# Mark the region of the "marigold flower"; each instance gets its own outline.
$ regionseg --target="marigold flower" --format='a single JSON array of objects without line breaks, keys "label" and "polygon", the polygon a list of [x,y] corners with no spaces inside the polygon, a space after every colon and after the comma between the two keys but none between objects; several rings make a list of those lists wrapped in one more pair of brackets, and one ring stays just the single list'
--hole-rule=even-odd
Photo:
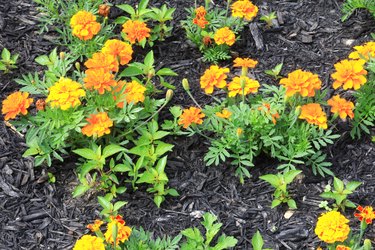
[{"label": "marigold flower", "polygon": [[227,84],[226,80],[227,76],[227,73],[229,73],[229,69],[227,68],[220,68],[220,67],[216,65],[212,65],[209,69],[207,69],[201,77],[200,80],[200,84],[202,89],[206,92],[204,93],[209,94],[213,93],[214,87],[220,88],[224,88]]},{"label": "marigold flower", "polygon": [[205,19],[206,13],[205,7],[201,6],[196,9],[195,10],[196,17],[193,19],[193,23],[200,27],[200,28],[204,29],[205,27],[209,22]]},{"label": "marigold flower", "polygon": [[[134,104],[139,102],[143,102],[145,98],[144,94],[146,90],[146,87],[134,80],[132,81],[127,83],[123,81],[119,81],[118,83],[118,87],[115,92],[120,92],[124,87],[124,90],[123,94],[126,101],[129,104],[133,102]],[[125,102],[121,102],[117,104],[117,107],[122,108],[123,108]],[[124,86],[124,84],[125,85],[125,89]]]},{"label": "marigold flower", "polygon": [[346,240],[349,234],[350,230],[348,223],[350,221],[344,217],[340,212],[336,211],[332,211],[324,213],[320,216],[317,222],[315,229],[315,233],[319,238],[321,240],[329,244],[337,242],[342,242]]},{"label": "marigold flower", "polygon": [[36,108],[38,111],[42,111],[44,110],[46,105],[46,101],[43,99],[39,99],[37,100],[35,106],[36,104]]},{"label": "marigold flower", "polygon": [[140,42],[144,39],[150,37],[150,31],[151,31],[144,22],[136,20],[135,21],[131,20],[128,20],[128,21],[124,23],[122,27],[123,27],[122,32],[126,33],[126,40],[127,40],[132,44],[136,43],[136,41]]},{"label": "marigold flower", "polygon": [[121,66],[129,63],[132,59],[133,50],[131,45],[125,42],[115,39],[110,39],[112,40],[107,40],[103,47],[101,51],[105,54],[107,54],[111,55],[116,58],[119,58]]},{"label": "marigold flower", "polygon": [[232,114],[228,109],[224,109],[220,112],[216,112],[215,115],[220,118],[228,119]]},{"label": "marigold flower", "polygon": [[114,228],[117,227],[116,245],[117,245],[121,242],[122,243],[126,241],[129,237],[131,234],[131,228],[125,225],[125,221],[123,220],[121,215],[117,215],[116,217],[112,216],[110,216],[110,221],[107,226],[107,230],[104,236],[107,242],[111,244],[114,244],[113,233]]},{"label": "marigold flower", "polygon": [[91,224],[87,225],[87,228],[93,232],[99,231],[101,226],[104,222],[100,220],[95,220],[93,224]]},{"label": "marigold flower", "polygon": [[375,212],[371,206],[361,207],[363,206],[358,206],[357,208],[358,212],[354,213],[354,216],[358,218],[361,221],[365,220],[366,224],[371,224],[373,219],[374,221],[375,219]]},{"label": "marigold flower", "polygon": [[367,72],[364,68],[365,60],[342,60],[334,65],[336,71],[330,76],[335,80],[333,84],[333,88],[336,89],[342,86],[344,90],[353,88],[355,90],[359,89],[363,85],[367,82],[366,78]]},{"label": "marigold flower", "polygon": [[101,112],[97,114],[91,114],[89,118],[86,118],[86,121],[90,124],[88,124],[81,129],[82,134],[83,134],[90,137],[91,136],[95,136],[100,137],[104,135],[104,134],[108,134],[110,133],[110,129],[109,128],[113,126],[113,122],[108,116],[106,112]]},{"label": "marigold flower", "polygon": [[108,17],[108,16],[110,12],[110,6],[106,4],[100,4],[98,8],[98,13],[99,15],[104,17]]},{"label": "marigold flower", "polygon": [[251,21],[257,15],[258,11],[258,7],[248,0],[240,0],[238,1],[237,1],[231,5],[232,12],[232,16],[234,17],[243,18],[248,21]]},{"label": "marigold flower", "polygon": [[367,62],[370,58],[375,58],[375,42],[371,41],[372,42],[368,42],[363,45],[354,47],[355,51],[350,54],[349,57],[351,59],[365,59]]},{"label": "marigold flower", "polygon": [[343,245],[337,245],[336,248],[336,250],[351,250],[351,248],[347,246]]},{"label": "marigold flower", "polygon": [[286,90],[286,96],[292,96],[297,93],[304,97],[308,96],[309,97],[313,97],[315,94],[315,90],[319,90],[321,87],[321,81],[317,75],[310,72],[304,71],[303,72],[300,68],[288,74],[288,77],[280,80],[280,84],[285,86]]},{"label": "marigold flower", "polygon": [[246,76],[241,76],[239,77],[234,77],[232,81],[228,84],[228,89],[229,91],[228,96],[230,97],[234,97],[237,95],[247,95],[251,93],[257,93],[258,89],[260,86],[259,82]]},{"label": "marigold flower", "polygon": [[234,60],[234,67],[238,67],[251,68],[255,68],[255,67],[258,63],[258,61],[248,58],[239,58],[239,57]]},{"label": "marigold flower", "polygon": [[4,120],[14,119],[18,114],[26,115],[28,112],[27,110],[33,101],[33,99],[32,98],[28,98],[29,94],[30,93],[17,91],[9,95],[2,103],[2,114],[5,115]]},{"label": "marigold flower", "polygon": [[114,88],[117,84],[117,83],[114,79],[114,75],[108,72],[101,68],[97,69],[93,69],[87,70],[86,71],[85,70],[86,76],[83,80],[85,83],[85,87],[90,90],[95,89],[93,90],[97,90],[100,95],[104,94],[105,90],[110,91],[111,91],[113,86]]},{"label": "marigold flower", "polygon": [[300,119],[304,119],[305,120],[310,124],[316,125],[320,127],[320,128],[327,129],[328,125],[327,124],[327,118],[325,113],[319,103],[311,103],[310,104],[302,105],[301,108],[301,113],[299,117]]},{"label": "marigold flower", "polygon": [[191,107],[188,109],[184,109],[183,112],[179,118],[178,124],[181,125],[183,125],[183,128],[187,128],[192,124],[201,124],[203,123],[203,119],[201,119],[205,117],[205,114],[202,113],[201,109],[195,107]]},{"label": "marigold flower", "polygon": [[95,236],[88,235],[84,235],[78,240],[77,241],[73,249],[74,250],[105,250],[105,247],[103,239],[100,238]]},{"label": "marigold flower", "polygon": [[72,34],[82,40],[88,40],[92,39],[94,35],[98,34],[101,28],[101,27],[100,23],[96,22],[96,16],[91,13],[91,12],[84,11],[80,11],[73,15],[70,21],[70,25],[72,29]]},{"label": "marigold flower", "polygon": [[214,39],[216,44],[220,45],[223,44],[227,44],[228,46],[232,46],[235,42],[236,38],[234,33],[231,29],[227,27],[224,27],[217,30],[216,31],[214,35]]},{"label": "marigold flower", "polygon": [[339,95],[336,95],[327,101],[327,102],[330,107],[331,105],[331,112],[335,114],[339,114],[339,115],[342,120],[345,120],[348,115],[352,120],[354,118],[354,114],[353,112],[354,106],[353,102],[352,102],[340,97]]},{"label": "marigold flower", "polygon": [[84,65],[89,69],[97,69],[101,68],[108,72],[110,71],[117,72],[119,69],[119,64],[115,56],[114,55],[101,52],[93,53],[92,58],[91,58],[86,61]]},{"label": "marigold flower", "polygon": [[46,102],[51,104],[51,107],[58,107],[62,110],[66,110],[72,107],[75,107],[81,104],[80,98],[86,95],[85,91],[82,88],[81,84],[68,78],[61,77],[54,85],[49,88],[49,94],[46,100]]}]

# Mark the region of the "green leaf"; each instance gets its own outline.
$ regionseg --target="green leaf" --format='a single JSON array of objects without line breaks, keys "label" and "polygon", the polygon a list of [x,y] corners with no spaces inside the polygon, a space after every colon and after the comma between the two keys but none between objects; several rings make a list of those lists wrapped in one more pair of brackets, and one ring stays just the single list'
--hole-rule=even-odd
[{"label": "green leaf", "polygon": [[163,68],[159,70],[156,73],[156,75],[161,76],[177,76],[179,75],[172,70],[168,68]]},{"label": "green leaf", "polygon": [[86,159],[94,160],[98,160],[98,155],[91,149],[86,148],[83,148],[79,149],[73,150],[73,152]]},{"label": "green leaf", "polygon": [[146,9],[149,2],[149,0],[142,0],[139,2],[138,9],[139,10],[145,10]]},{"label": "green leaf", "polygon": [[112,170],[115,172],[128,172],[132,170],[131,166],[127,164],[119,164],[115,166]]},{"label": "green leaf", "polygon": [[160,206],[164,199],[164,197],[159,195],[155,195],[157,196],[154,196],[154,203],[158,206],[156,207],[160,208]]},{"label": "green leaf", "polygon": [[221,235],[218,239],[217,245],[212,248],[212,250],[219,250],[228,249],[236,246],[238,240],[232,236],[229,236]]},{"label": "green leaf", "polygon": [[131,5],[125,4],[119,4],[121,5],[117,5],[115,6],[122,10],[131,15],[135,15],[135,11],[133,7]]},{"label": "green leaf", "polygon": [[162,131],[158,131],[154,134],[153,135],[153,140],[157,140],[165,137],[166,136],[170,134],[170,132]]},{"label": "green leaf", "polygon": [[21,156],[26,157],[34,155],[37,155],[39,152],[39,148],[35,147],[32,147],[28,149],[23,153],[23,155]]},{"label": "green leaf", "polygon": [[120,146],[115,144],[112,144],[107,146],[103,149],[102,157],[105,159],[110,156],[115,154],[121,151],[123,151],[126,149]]},{"label": "green leaf", "polygon": [[341,180],[336,177],[334,177],[334,189],[338,192],[342,192],[344,189],[344,184]]},{"label": "green leaf", "polygon": [[157,144],[156,151],[155,149],[155,153],[157,156],[161,156],[163,155],[167,152],[172,150],[174,146],[174,145],[162,142],[163,141],[159,141]]},{"label": "green leaf", "polygon": [[105,197],[99,196],[98,196],[98,201],[101,206],[105,209],[111,210],[109,209],[111,209],[111,205],[110,201],[108,201]]},{"label": "green leaf", "polygon": [[5,47],[2,51],[1,56],[4,61],[10,61],[11,57],[11,55],[10,51],[6,48]]},{"label": "green leaf", "polygon": [[72,194],[73,198],[75,198],[82,195],[91,188],[90,187],[90,186],[82,184],[81,184],[77,186],[74,190]]},{"label": "green leaf", "polygon": [[159,173],[164,173],[164,171],[167,161],[167,156],[165,156],[159,160],[155,168],[158,173],[161,174]]},{"label": "green leaf", "polygon": [[272,174],[269,174],[261,176],[258,178],[268,182],[270,184],[274,187],[277,188],[280,184],[280,180],[278,176]]},{"label": "green leaf", "polygon": [[141,75],[143,74],[143,70],[138,67],[134,66],[129,66],[123,70],[119,75],[119,77],[131,77]]},{"label": "green leaf", "polygon": [[271,208],[274,208],[280,205],[281,203],[281,201],[277,199],[272,201]]},{"label": "green leaf", "polygon": [[146,56],[144,60],[144,63],[147,67],[152,68],[152,67],[154,63],[154,56],[153,51],[150,51]]},{"label": "green leaf", "polygon": [[86,176],[89,172],[97,167],[97,164],[95,162],[89,161],[91,162],[87,162],[81,166],[80,173],[82,176],[82,177]]},{"label": "green leaf", "polygon": [[117,211],[118,210],[122,207],[128,203],[124,201],[119,201],[115,203],[113,209],[113,211]]},{"label": "green leaf", "polygon": [[296,203],[293,199],[289,199],[287,202],[289,208],[292,209],[297,209],[297,207]]},{"label": "green leaf", "polygon": [[166,191],[169,195],[176,197],[180,195],[179,194],[175,189],[171,188]]},{"label": "green leaf", "polygon": [[155,178],[154,174],[153,174],[149,172],[144,172],[137,181],[136,183],[147,183],[151,184],[154,183],[155,179]]},{"label": "green leaf", "polygon": [[351,190],[349,191],[354,191],[356,189],[362,184],[362,182],[352,181],[346,184],[346,189]]},{"label": "green leaf", "polygon": [[264,243],[263,238],[258,229],[257,231],[252,238],[252,239],[251,243],[252,241],[253,250],[262,250]]},{"label": "green leaf", "polygon": [[35,60],[37,63],[43,66],[46,66],[51,64],[51,62],[48,56],[46,55],[40,55],[42,56],[38,56]]},{"label": "green leaf", "polygon": [[288,171],[288,172],[284,174],[284,179],[286,183],[286,184],[290,184],[298,174],[299,174],[303,171],[297,170],[292,170]]}]

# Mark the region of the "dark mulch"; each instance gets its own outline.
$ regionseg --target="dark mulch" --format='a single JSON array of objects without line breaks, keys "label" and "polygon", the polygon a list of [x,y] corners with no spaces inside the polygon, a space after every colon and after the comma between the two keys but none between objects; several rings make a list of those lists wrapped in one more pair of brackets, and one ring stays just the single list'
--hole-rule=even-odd
[{"label": "dark mulch", "polygon": [[[276,171],[277,162],[263,156],[256,160],[256,168],[251,170],[253,177],[241,186],[231,166],[205,167],[203,157],[208,145],[201,137],[186,138],[169,138],[176,146],[174,152],[170,155],[167,170],[171,186],[179,190],[180,196],[176,198],[167,198],[161,209],[157,209],[143,188],[122,198],[130,203],[122,211],[129,225],[142,226],[158,235],[175,235],[184,228],[199,225],[201,213],[208,211],[215,213],[223,224],[223,232],[240,240],[237,249],[250,249],[250,239],[258,228],[265,238],[266,246],[276,249],[312,249],[320,244],[313,232],[317,216],[323,211],[317,206],[321,200],[319,196],[329,179],[312,176],[308,170],[303,168],[305,176],[290,186],[299,208],[289,219],[284,218],[287,208],[270,209],[272,190],[267,184],[258,180],[259,175]],[[77,183],[74,173],[74,164],[68,162],[48,170],[55,173],[57,181],[54,185],[47,182],[46,169],[33,167],[32,159],[21,158],[26,145],[22,137],[1,123],[0,128],[0,235],[0,249],[70,249],[78,237],[86,232],[85,225],[98,216],[99,208],[94,197],[71,199],[71,191]],[[262,22],[256,21],[257,26],[252,26],[253,34],[247,28],[242,35],[244,40],[232,49],[234,53],[258,59],[260,63],[254,73],[261,82],[275,83],[261,72],[271,68],[280,62],[284,62],[283,74],[298,68],[309,70],[319,74],[325,86],[329,86],[334,63],[347,56],[352,46],[369,40],[369,34],[375,31],[375,23],[366,12],[357,12],[348,22],[340,23],[340,1],[330,0],[274,1],[257,1],[262,12],[278,11],[279,27],[265,31]],[[45,35],[38,35],[36,8],[27,1],[0,1],[0,48],[5,47],[20,54],[19,69],[8,75],[0,75],[0,99],[18,88],[13,79],[27,72],[39,70],[33,61],[38,55],[47,53],[54,47]],[[346,129],[341,129],[342,137],[327,151],[333,163],[333,170],[341,180],[360,180],[364,183],[350,199],[356,203],[375,206],[375,150],[368,137],[358,141],[351,140]],[[210,97],[203,94],[198,85],[199,77],[208,65],[202,62],[200,54],[186,42],[183,31],[178,22],[186,16],[183,8],[189,5],[185,0],[165,2],[177,7],[174,36],[154,48],[159,66],[172,67],[180,76],[172,80],[178,86],[182,78],[189,78],[195,96],[202,104],[211,101]],[[193,103],[179,86],[172,102],[185,106]],[[366,237],[375,239],[375,230],[370,228]],[[254,36],[254,29],[259,31],[260,36]],[[158,5],[165,1],[151,1]],[[253,38],[258,41],[258,50]]]}]

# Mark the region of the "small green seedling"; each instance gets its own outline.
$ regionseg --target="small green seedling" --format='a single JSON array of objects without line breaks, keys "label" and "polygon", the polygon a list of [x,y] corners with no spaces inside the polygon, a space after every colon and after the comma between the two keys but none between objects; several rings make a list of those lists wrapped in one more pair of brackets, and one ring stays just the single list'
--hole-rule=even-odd
[{"label": "small green seedling", "polygon": [[259,231],[258,229],[257,231],[253,236],[251,241],[253,249],[254,250],[273,250],[269,248],[263,248],[264,243],[263,238],[260,232]]},{"label": "small green seedling", "polygon": [[8,73],[13,69],[17,68],[16,63],[19,56],[18,54],[11,55],[10,51],[8,49],[4,48],[2,51],[1,55],[0,66],[0,70],[4,71],[4,73]]},{"label": "small green seedling", "polygon": [[281,78],[280,73],[282,69],[283,65],[283,63],[281,63],[277,65],[272,69],[271,70],[267,70],[263,71],[266,72],[264,73],[275,78],[275,80],[277,80]]},{"label": "small green seedling", "polygon": [[264,15],[260,17],[260,20],[266,22],[266,28],[268,28],[268,29],[272,27],[273,26],[273,22],[271,22],[277,18],[276,13],[277,12],[272,12],[267,15]]}]

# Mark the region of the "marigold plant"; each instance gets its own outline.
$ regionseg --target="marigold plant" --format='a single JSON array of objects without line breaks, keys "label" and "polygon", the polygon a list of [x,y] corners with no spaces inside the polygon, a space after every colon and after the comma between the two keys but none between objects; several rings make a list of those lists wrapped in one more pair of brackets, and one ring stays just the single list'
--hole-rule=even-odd
[{"label": "marigold plant", "polygon": [[335,211],[331,211],[323,214],[319,217],[315,229],[315,234],[323,241],[327,243],[343,242],[347,239],[350,231],[349,224],[348,226],[349,220],[339,212]]},{"label": "marigold plant", "polygon": [[257,93],[260,86],[259,82],[246,76],[241,76],[239,77],[235,77],[228,85],[228,89],[229,93],[228,94],[229,97],[234,97],[238,95],[247,95],[251,93]]},{"label": "marigold plant", "polygon": [[96,20],[96,16],[91,13],[92,12],[84,11],[80,11],[73,15],[70,21],[70,27],[71,25],[73,35],[77,37],[82,40],[88,40],[92,39],[95,35],[99,33],[101,26]]},{"label": "marigold plant", "polygon": [[225,44],[229,46],[232,46],[235,42],[236,39],[235,34],[229,27],[224,27],[217,30],[214,35],[214,40],[216,44],[220,45]]},{"label": "marigold plant", "polygon": [[121,65],[125,65],[129,63],[132,59],[133,50],[131,45],[125,42],[115,39],[110,39],[112,40],[107,40],[102,49],[103,54],[108,54],[114,56],[115,58],[119,58],[120,63]]},{"label": "marigold plant", "polygon": [[321,82],[318,76],[318,75],[299,69],[288,74],[288,77],[280,80],[280,84],[286,87],[286,96],[292,96],[297,93],[304,97],[311,97],[315,96],[315,91],[320,89],[321,87]]},{"label": "marigold plant", "polygon": [[312,103],[301,106],[301,113],[299,117],[300,119],[304,119],[305,120],[310,124],[316,125],[320,127],[320,128],[327,129],[328,125],[327,124],[327,119],[326,115],[319,103]]},{"label": "marigold plant", "polygon": [[49,94],[46,100],[47,103],[50,103],[51,107],[61,108],[61,110],[66,110],[72,107],[75,107],[81,104],[80,97],[84,97],[86,94],[82,88],[81,84],[68,78],[61,77],[53,86],[49,88]]},{"label": "marigold plant", "polygon": [[89,118],[85,120],[89,123],[81,129],[82,133],[83,134],[90,137],[91,136],[101,137],[105,134],[109,134],[110,133],[110,129],[113,125],[113,121],[109,118],[107,113],[105,112],[101,112],[97,114],[91,114]]},{"label": "marigold plant", "polygon": [[334,66],[336,70],[331,76],[335,81],[333,83],[333,88],[336,89],[342,86],[344,90],[351,89],[357,90],[363,85],[367,82],[366,76],[368,72],[364,68],[365,60],[349,60],[345,59],[335,64]]},{"label": "marigold plant", "polygon": [[195,107],[191,107],[189,108],[184,110],[180,117],[179,118],[178,124],[181,125],[183,125],[183,128],[187,129],[190,125],[195,124],[202,124],[203,122],[203,118],[206,116],[204,115],[206,114],[202,113],[201,109]]},{"label": "marigold plant", "polygon": [[227,73],[229,73],[229,69],[227,68],[220,68],[220,67],[216,65],[212,65],[209,69],[207,69],[201,77],[200,80],[200,85],[202,89],[204,89],[205,93],[208,94],[212,94],[214,90],[214,87],[220,88],[224,88],[227,84],[226,80],[227,76]]},{"label": "marigold plant", "polygon": [[99,237],[95,236],[87,235],[83,235],[76,243],[73,249],[74,250],[105,250],[104,240]]},{"label": "marigold plant", "polygon": [[137,42],[141,42],[145,39],[149,37],[150,37],[150,31],[151,31],[144,22],[138,20],[132,21],[134,20],[127,20],[122,26],[122,32],[124,32],[126,40],[133,44]]},{"label": "marigold plant", "polygon": [[249,21],[253,20],[256,16],[258,12],[258,7],[248,0],[240,0],[235,2],[231,5],[232,15],[234,17],[243,18],[248,21]]},{"label": "marigold plant", "polygon": [[362,45],[354,47],[355,51],[350,54],[349,53],[349,58],[352,59],[364,59],[367,61],[371,58],[375,58],[375,43],[373,40]]},{"label": "marigold plant", "polygon": [[25,115],[29,112],[27,110],[33,102],[33,98],[28,98],[29,94],[30,93],[17,91],[9,95],[2,103],[2,114],[5,115],[4,118],[5,120],[14,119],[16,116],[20,114]]},{"label": "marigold plant", "polygon": [[347,116],[351,118],[352,119],[354,118],[354,114],[353,112],[354,106],[353,102],[352,102],[340,97],[339,95],[336,95],[327,101],[327,102],[330,107],[331,105],[331,112],[335,114],[338,114],[342,120],[345,120]]}]

